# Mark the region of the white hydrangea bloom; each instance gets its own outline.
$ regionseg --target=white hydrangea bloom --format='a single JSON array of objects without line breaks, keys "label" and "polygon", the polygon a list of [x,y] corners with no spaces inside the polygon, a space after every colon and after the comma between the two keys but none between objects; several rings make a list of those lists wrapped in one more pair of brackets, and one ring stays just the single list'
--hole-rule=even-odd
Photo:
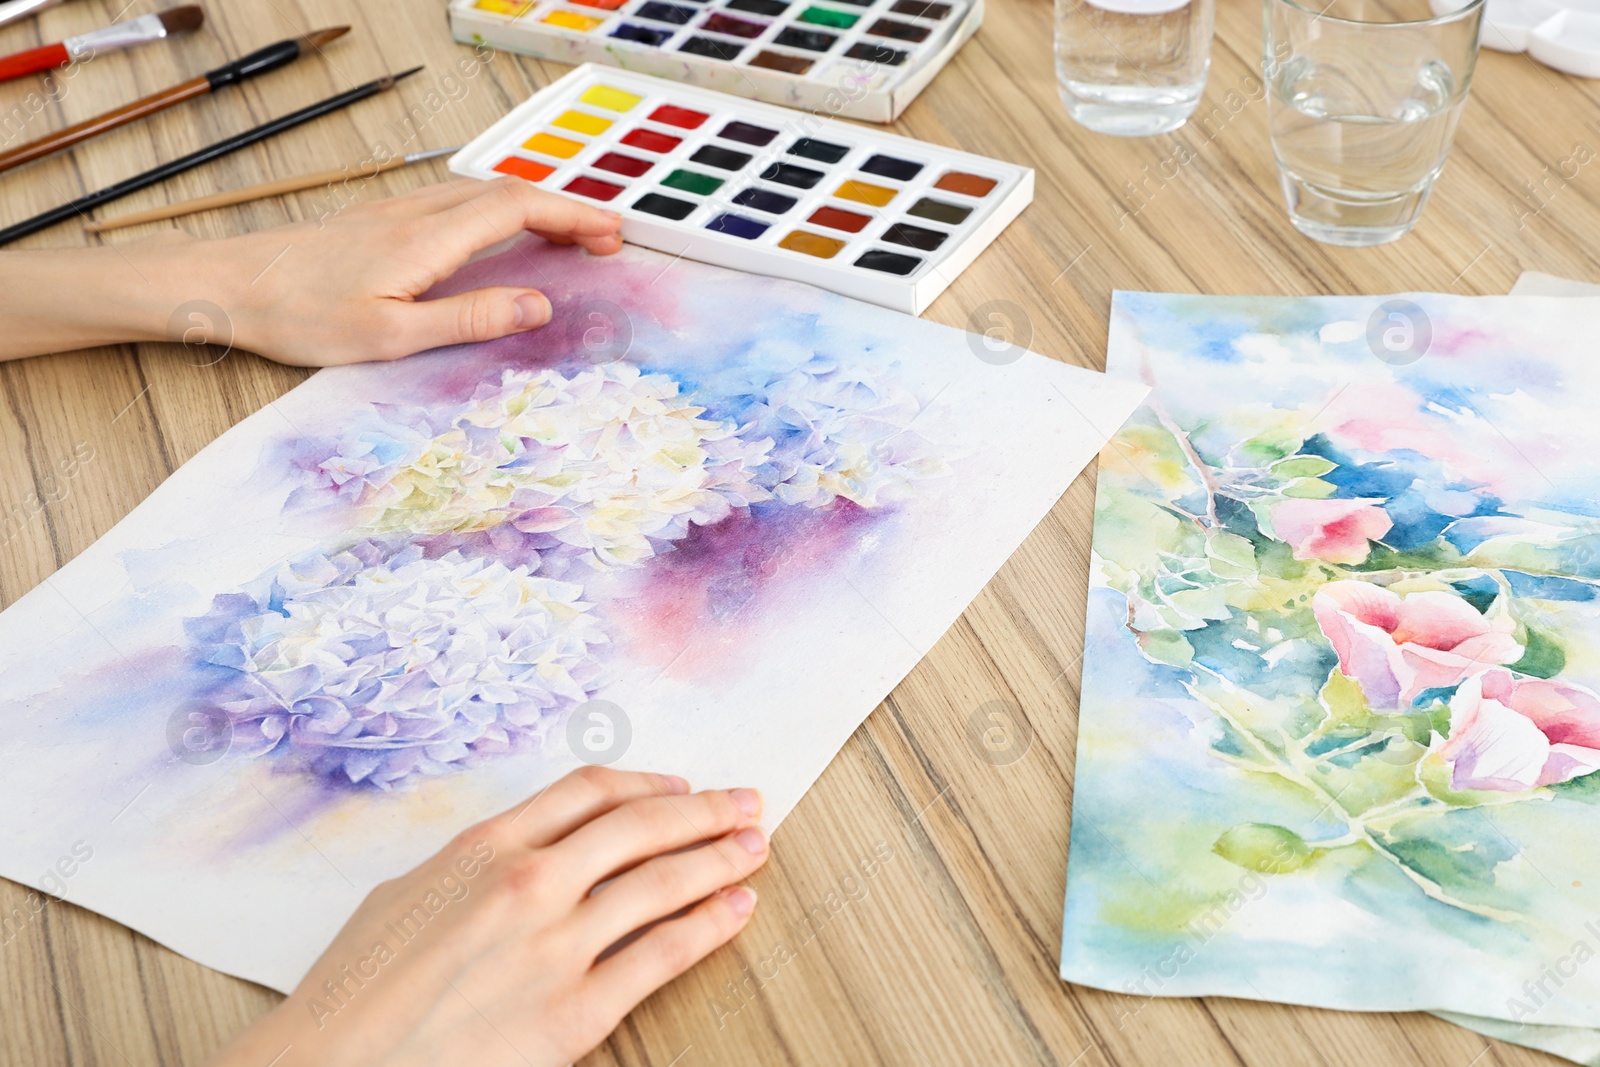
[{"label": "white hydrangea bloom", "polygon": [[570,707],[589,699],[602,673],[592,649],[608,640],[577,585],[541,578],[528,569],[451,553],[433,560],[411,545],[385,558],[347,553],[306,558],[280,571],[267,594],[242,611],[230,611],[238,621],[228,658],[245,677],[247,698],[226,703],[241,748],[262,752],[283,746],[310,756],[318,770],[386,788],[415,774],[441,773],[535,736]]},{"label": "white hydrangea bloom", "polygon": [[597,566],[636,564],[656,554],[650,541],[684,538],[691,525],[714,524],[735,508],[771,498],[750,476],[763,462],[771,441],[739,435],[737,424],[701,418],[704,408],[679,395],[678,382],[663,374],[646,374],[620,361],[566,377],[557,371],[505,372],[497,388],[477,400],[443,432],[414,446],[398,433],[374,444],[371,434],[355,436],[321,465],[322,475],[341,489],[352,480],[360,482],[359,502],[383,508],[374,525],[379,529],[428,534],[482,530],[507,524],[583,553]]}]

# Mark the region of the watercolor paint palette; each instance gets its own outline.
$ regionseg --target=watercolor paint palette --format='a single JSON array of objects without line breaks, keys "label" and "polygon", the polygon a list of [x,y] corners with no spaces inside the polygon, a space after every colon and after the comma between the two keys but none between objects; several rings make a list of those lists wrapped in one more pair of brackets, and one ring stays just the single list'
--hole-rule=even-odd
[{"label": "watercolor paint palette", "polygon": [[882,122],[893,121],[981,24],[982,0],[452,0],[449,17],[455,39],[568,63],[596,62],[763,101],[820,111],[828,115]]},{"label": "watercolor paint palette", "polygon": [[622,214],[622,236],[635,244],[729,268],[800,281],[911,314],[920,314],[1033,198],[1032,169],[647,76],[587,63],[540,91],[450,159],[452,172],[489,180],[509,174]]}]

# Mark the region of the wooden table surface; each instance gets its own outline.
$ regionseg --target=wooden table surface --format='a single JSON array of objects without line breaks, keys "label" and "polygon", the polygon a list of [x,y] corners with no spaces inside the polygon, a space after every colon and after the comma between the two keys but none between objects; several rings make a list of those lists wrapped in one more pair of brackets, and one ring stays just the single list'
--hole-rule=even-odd
[{"label": "wooden table surface", "polygon": [[[1093,487],[1085,473],[935,649],[867,720],[776,836],[774,859],[754,880],[764,903],[744,935],[638,1009],[586,1064],[754,1064],[1373,1065],[1484,1067],[1558,1062],[1419,1015],[1352,1014],[1215,998],[1149,1001],[1063,984],[1057,977]],[[1047,0],[991,0],[985,26],[903,117],[898,132],[1037,167],[1038,199],[926,314],[939,322],[967,326],[985,300],[1008,299],[1026,310],[1011,339],[1083,367],[1101,367],[1113,288],[1219,293],[1505,292],[1523,268],[1600,280],[1600,166],[1594,166],[1600,86],[1549,71],[1523,56],[1484,53],[1448,167],[1416,232],[1373,251],[1321,248],[1286,223],[1267,138],[1255,1],[1222,0],[1210,82],[1198,118],[1172,136],[1125,142],[1076,128],[1054,95]],[[501,54],[468,81],[442,78],[470,49],[450,42],[441,0],[262,0],[208,4],[208,25],[189,39],[96,59],[53,87],[38,77],[0,85],[0,140],[57,129],[293,33],[348,22],[355,31],[316,57],[0,178],[0,221],[10,222],[377,75],[425,62],[429,69],[399,90],[126,199],[112,213],[365,160],[379,141],[406,152],[464,142],[565,68]],[[180,346],[153,344],[86,351],[0,365],[0,512],[25,507],[28,518],[0,551],[0,604],[8,604],[88,546],[217,434],[302,380],[304,373],[236,352],[213,364]],[[203,968],[106,919],[59,902],[0,949],[0,1064],[193,1064],[274,1003],[276,994]],[[0,32],[3,53],[154,9],[150,0],[79,0]],[[317,192],[189,217],[176,225],[204,238],[313,216]],[[1034,734],[1020,760],[998,766],[968,742],[966,722],[984,704],[1026,719]],[[382,196],[443,178],[442,160],[383,175],[368,188]],[[18,247],[79,246],[97,240],[68,223]],[[45,475],[74,448],[94,454],[69,480]],[[892,855],[871,880],[845,881],[875,849]],[[23,901],[22,888],[0,881],[0,915]],[[114,245],[146,237],[171,223],[106,235]]]}]

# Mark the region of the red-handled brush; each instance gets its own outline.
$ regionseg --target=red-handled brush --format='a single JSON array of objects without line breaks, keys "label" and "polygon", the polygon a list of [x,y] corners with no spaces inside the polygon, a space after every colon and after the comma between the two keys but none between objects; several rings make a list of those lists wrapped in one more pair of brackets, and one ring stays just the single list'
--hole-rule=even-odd
[{"label": "red-handled brush", "polygon": [[0,58],[0,82],[68,65],[73,61],[195,30],[204,22],[204,13],[199,6],[189,5],[120,22],[55,43]]}]

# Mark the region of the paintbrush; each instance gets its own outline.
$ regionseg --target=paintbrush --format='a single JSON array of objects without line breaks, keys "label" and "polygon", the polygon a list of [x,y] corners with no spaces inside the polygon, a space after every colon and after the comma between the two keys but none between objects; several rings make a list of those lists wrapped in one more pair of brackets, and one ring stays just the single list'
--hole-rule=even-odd
[{"label": "paintbrush", "polygon": [[0,230],[0,246],[13,241],[174,176],[369,97],[390,89],[400,80],[424,68],[420,67],[375,80],[244,132],[120,182],[84,196],[64,205]]},{"label": "paintbrush", "polygon": [[462,146],[424,151],[390,159],[384,163],[372,162],[355,174],[344,168],[273,181],[98,221],[85,222],[85,229],[90,232],[102,232],[155,221],[160,221],[223,207],[231,206],[327,185],[340,185],[353,181],[363,181],[395,168],[457,152]]},{"label": "paintbrush", "polygon": [[196,30],[205,21],[201,7],[189,5],[116,23],[54,43],[0,58],[0,82],[67,65],[73,61]]},{"label": "paintbrush", "polygon": [[59,131],[0,154],[0,172],[77,144],[96,135],[159,112],[188,100],[285,66],[310,51],[318,49],[349,31],[348,25],[315,31],[302,37],[278,42],[202,75],[105,114]]},{"label": "paintbrush", "polygon": [[0,27],[27,16],[35,14],[56,6],[64,0],[10,0],[5,3],[0,3]]}]

